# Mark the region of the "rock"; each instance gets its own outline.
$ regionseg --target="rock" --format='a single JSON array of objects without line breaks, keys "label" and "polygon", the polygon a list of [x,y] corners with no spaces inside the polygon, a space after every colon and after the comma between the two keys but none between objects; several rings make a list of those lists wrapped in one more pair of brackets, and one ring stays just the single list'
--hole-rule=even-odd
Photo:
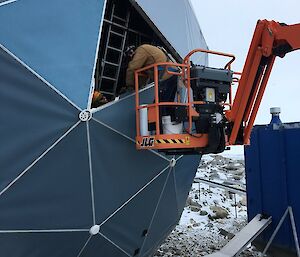
[{"label": "rock", "polygon": [[241,178],[244,174],[244,170],[239,169],[237,170],[232,172],[232,174],[236,175],[237,176],[241,176]]},{"label": "rock", "polygon": [[229,191],[225,191],[224,196],[225,200],[230,199],[232,200],[234,198],[234,194],[233,193]]},{"label": "rock", "polygon": [[213,166],[222,165],[228,164],[230,159],[222,156],[220,155],[216,155],[213,160],[208,163]]},{"label": "rock", "polygon": [[227,210],[221,207],[217,206],[213,206],[209,208],[215,213],[212,216],[211,214],[211,218],[214,220],[215,219],[222,219],[227,218],[229,214]]},{"label": "rock", "polygon": [[186,201],[186,206],[187,206],[191,205],[192,199],[192,197],[188,196],[187,200]]},{"label": "rock", "polygon": [[202,168],[207,168],[207,163],[203,161],[201,161],[199,166],[200,170],[201,168],[204,169]]},{"label": "rock", "polygon": [[214,251],[217,250],[216,246],[214,245],[210,245],[210,249]]},{"label": "rock", "polygon": [[189,196],[186,202],[186,206],[191,206],[201,208],[201,205],[197,202],[195,201],[190,197]]},{"label": "rock", "polygon": [[241,176],[235,175],[233,177],[234,180],[241,180],[243,178]]},{"label": "rock", "polygon": [[235,171],[239,168],[233,164],[230,164],[224,167],[226,170],[233,171]]},{"label": "rock", "polygon": [[204,210],[201,210],[199,214],[202,216],[204,216],[208,215],[208,212]]},{"label": "rock", "polygon": [[195,223],[191,226],[195,227],[199,227],[200,225],[200,223]]},{"label": "rock", "polygon": [[177,256],[181,256],[182,254],[181,250],[177,248],[173,248],[172,251],[173,249],[173,255]]},{"label": "rock", "polygon": [[202,207],[198,202],[194,201],[192,201],[191,204],[191,206],[193,206],[201,208]]},{"label": "rock", "polygon": [[199,212],[200,211],[200,207],[196,206],[190,206],[191,211],[195,212]]},{"label": "rock", "polygon": [[245,196],[243,196],[243,198],[238,202],[243,206],[247,206],[247,200]]},{"label": "rock", "polygon": [[219,228],[219,230],[220,234],[229,239],[232,239],[235,235],[225,230],[226,229]]},{"label": "rock", "polygon": [[211,180],[218,179],[220,178],[219,174],[217,172],[213,172],[213,173],[209,175],[209,179]]}]

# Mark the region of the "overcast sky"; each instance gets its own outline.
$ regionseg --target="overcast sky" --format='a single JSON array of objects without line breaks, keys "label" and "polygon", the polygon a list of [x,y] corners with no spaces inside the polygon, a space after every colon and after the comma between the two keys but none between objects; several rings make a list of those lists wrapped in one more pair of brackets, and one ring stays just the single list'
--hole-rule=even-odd
[{"label": "overcast sky", "polygon": [[[300,23],[300,0],[284,0],[286,1],[272,0],[263,1],[255,0],[229,0],[225,1],[215,0],[206,1],[196,0],[191,0],[201,27],[203,33],[210,50],[232,53],[238,58],[232,68],[237,71],[242,71],[242,70],[252,37],[256,23],[258,19],[264,19],[273,20],[290,24]],[[277,58],[256,120],[256,124],[264,124],[269,123],[270,119],[269,108],[275,106],[281,107],[282,111],[281,118],[283,122],[300,121],[300,50],[287,54],[285,58]],[[219,61],[210,59],[209,66],[220,65]]]}]

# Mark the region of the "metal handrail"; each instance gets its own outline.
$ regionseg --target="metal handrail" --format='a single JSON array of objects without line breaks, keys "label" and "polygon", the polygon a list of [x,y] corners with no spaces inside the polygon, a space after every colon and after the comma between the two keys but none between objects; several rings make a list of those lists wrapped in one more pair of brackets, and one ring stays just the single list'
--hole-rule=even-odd
[{"label": "metal handrail", "polygon": [[[142,68],[135,71],[135,79],[136,101],[136,122],[137,136],[141,135],[140,134],[140,127],[139,120],[140,122],[139,110],[145,108],[151,108],[149,107],[155,108],[155,112],[156,134],[160,136],[160,131],[159,108],[161,106],[189,106],[189,100],[188,103],[171,102],[167,102],[159,103],[159,90],[158,86],[159,82],[159,76],[158,67],[165,67],[164,71],[171,75],[181,76],[185,82],[185,74],[184,70],[188,68],[186,64],[173,63],[169,62],[162,62],[160,63],[156,63]],[[145,106],[140,106],[139,99],[139,76],[150,70],[154,70],[154,82],[155,98],[155,102],[152,104],[148,104]],[[169,71],[168,68],[172,67],[181,68],[180,72]],[[184,83],[188,90],[188,94],[190,91],[190,84]],[[188,114],[191,115],[191,112]]]}]

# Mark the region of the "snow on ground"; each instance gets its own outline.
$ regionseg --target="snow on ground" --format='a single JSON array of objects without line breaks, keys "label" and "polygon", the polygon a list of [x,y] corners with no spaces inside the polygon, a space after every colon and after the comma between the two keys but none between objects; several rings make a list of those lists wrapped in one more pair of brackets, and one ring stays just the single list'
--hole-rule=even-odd
[{"label": "snow on ground", "polygon": [[[190,257],[203,256],[215,252],[221,248],[241,229],[247,224],[247,218],[246,199],[245,195],[239,195],[231,193],[223,189],[211,187],[204,183],[194,183],[191,190],[183,213],[178,225],[165,242],[158,250],[154,257],[166,257],[170,256],[175,257]],[[234,155],[233,157],[217,155],[207,155],[202,158],[196,177],[201,179],[210,180],[237,188],[245,189],[245,184],[244,161],[242,155]],[[251,246],[239,256],[261,256]]]}]

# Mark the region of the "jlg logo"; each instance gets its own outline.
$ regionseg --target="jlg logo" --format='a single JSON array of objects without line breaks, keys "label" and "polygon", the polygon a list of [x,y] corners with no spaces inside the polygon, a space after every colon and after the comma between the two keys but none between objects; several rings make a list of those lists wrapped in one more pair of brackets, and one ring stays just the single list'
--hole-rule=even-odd
[{"label": "jlg logo", "polygon": [[141,147],[153,147],[154,145],[154,138],[150,137],[146,137],[148,138],[143,138],[141,145]]}]

